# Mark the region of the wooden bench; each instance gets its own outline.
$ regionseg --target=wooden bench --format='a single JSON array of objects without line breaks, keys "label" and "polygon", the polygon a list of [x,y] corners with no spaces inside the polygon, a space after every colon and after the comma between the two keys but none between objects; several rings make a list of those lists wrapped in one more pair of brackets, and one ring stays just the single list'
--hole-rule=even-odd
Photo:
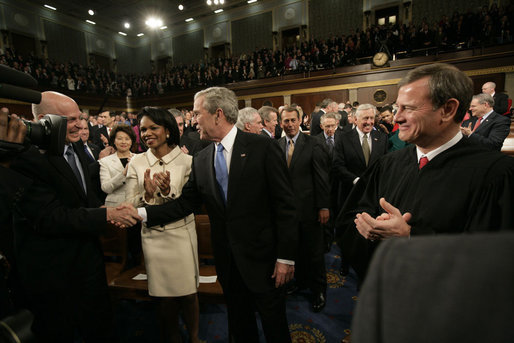
[{"label": "wooden bench", "polygon": [[[101,239],[104,253],[108,260],[106,264],[107,283],[113,299],[127,299],[150,300],[151,298],[148,293],[148,284],[147,280],[134,280],[133,278],[139,274],[146,274],[146,271],[143,256],[141,256],[139,264],[131,268],[127,268],[128,250],[127,230],[118,228],[114,226],[109,226],[107,231]],[[214,259],[212,250],[210,232],[210,222],[207,214],[201,214],[195,216],[195,221],[198,240],[198,246],[199,260],[200,264],[199,269],[201,276],[212,276],[217,274],[214,265],[205,263]],[[200,283],[198,290],[199,301],[206,303],[223,303],[224,301],[221,285],[217,279],[215,283]]]}]

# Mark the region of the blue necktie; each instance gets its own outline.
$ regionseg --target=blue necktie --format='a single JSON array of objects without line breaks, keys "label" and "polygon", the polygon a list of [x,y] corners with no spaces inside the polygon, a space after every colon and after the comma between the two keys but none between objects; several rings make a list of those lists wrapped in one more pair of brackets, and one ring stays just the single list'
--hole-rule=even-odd
[{"label": "blue necktie", "polygon": [[79,183],[85,191],[85,188],[83,183],[82,178],[77,165],[74,153],[73,148],[72,146],[67,146],[66,154],[67,158],[67,161],[75,175]]},{"label": "blue necktie", "polygon": [[216,179],[221,192],[223,200],[226,205],[227,202],[228,178],[228,173],[226,161],[223,153],[224,147],[220,142],[217,147],[216,159],[215,160]]},{"label": "blue necktie", "polygon": [[87,144],[84,144],[84,150],[87,156],[90,161],[91,162],[95,162],[95,159],[91,154],[88,149]]}]

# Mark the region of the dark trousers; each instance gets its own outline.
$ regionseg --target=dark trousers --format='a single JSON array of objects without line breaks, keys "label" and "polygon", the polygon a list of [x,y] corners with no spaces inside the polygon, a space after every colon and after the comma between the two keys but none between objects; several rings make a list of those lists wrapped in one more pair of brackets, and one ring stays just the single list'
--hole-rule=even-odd
[{"label": "dark trousers", "polygon": [[73,343],[77,334],[81,336],[86,343],[107,343],[115,342],[112,310],[105,277],[101,275],[92,275],[82,279],[82,284],[74,284],[69,287],[53,291],[29,295],[28,300],[30,309],[34,315],[33,331],[39,342],[47,343]]},{"label": "dark trousers", "polygon": [[312,221],[310,222],[304,221],[299,224],[299,244],[298,257],[295,266],[295,277],[298,286],[302,288],[306,287],[310,289],[313,293],[326,292],[327,283],[326,278],[326,272],[324,256],[325,246],[324,230],[318,222]]},{"label": "dark trousers", "polygon": [[[291,342],[286,315],[285,294],[283,287],[279,288],[273,288],[266,292],[262,293],[256,293],[249,290],[242,279],[238,270],[234,263],[232,263],[228,285],[223,290],[227,305],[230,343],[259,343],[259,336],[255,313],[257,311],[260,316],[265,338],[268,343],[287,343]],[[274,282],[270,274],[270,281]]]}]

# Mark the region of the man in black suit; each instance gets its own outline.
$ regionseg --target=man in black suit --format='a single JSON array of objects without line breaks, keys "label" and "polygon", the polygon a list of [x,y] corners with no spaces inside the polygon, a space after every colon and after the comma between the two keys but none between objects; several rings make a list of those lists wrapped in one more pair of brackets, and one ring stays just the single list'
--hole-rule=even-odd
[{"label": "man in black suit", "polygon": [[330,221],[324,226],[326,253],[330,250],[334,237],[334,220],[337,215],[339,207],[338,206],[338,195],[339,183],[337,177],[335,177],[332,164],[334,147],[341,138],[343,130],[339,129],[337,120],[338,114],[333,112],[325,114],[321,117],[321,125],[323,132],[316,136],[320,140],[327,150],[329,157],[329,171],[330,193],[331,204],[330,211]]},{"label": "man in black suit", "polygon": [[193,160],[193,167],[189,180],[183,188],[181,197],[163,205],[137,209],[149,226],[167,223],[183,217],[191,213],[203,203],[206,207],[211,222],[212,242],[217,272],[227,304],[229,331],[232,342],[259,342],[255,314],[256,309],[260,315],[265,337],[268,342],[291,342],[285,310],[284,284],[293,278],[296,247],[298,242],[295,204],[287,169],[282,152],[276,140],[240,131],[235,127],[238,111],[236,93],[223,87],[212,87],[197,93],[194,102],[194,113],[197,118],[201,138],[215,142],[197,154]]},{"label": "man in black suit", "polygon": [[183,152],[192,156],[202,149],[201,143],[199,137],[197,139],[193,138],[190,134],[184,134],[184,129],[185,117],[183,113],[177,109],[173,108],[168,110],[174,117],[177,123],[179,129],[180,137],[180,146]]},{"label": "man in black suit", "polygon": [[19,191],[20,200],[13,214],[15,251],[19,278],[26,296],[27,305],[34,315],[33,331],[41,342],[73,342],[77,332],[85,342],[113,342],[112,316],[104,269],[103,256],[98,236],[110,220],[123,222],[127,225],[137,222],[124,210],[97,208],[99,204],[91,185],[87,160],[80,139],[80,112],[76,103],[70,97],[54,92],[43,92],[41,104],[33,105],[34,119],[39,119],[46,113],[59,114],[67,117],[67,130],[64,151],[41,151],[34,146],[17,157],[10,166],[12,170],[31,179],[33,183],[28,189]]},{"label": "man in black suit", "polygon": [[320,126],[320,119],[323,114],[330,112],[338,112],[338,106],[337,102],[333,101],[332,99],[326,98],[321,103],[321,108],[319,112],[315,113],[312,114],[312,116],[310,126],[310,133],[313,137],[314,136],[318,135],[322,130]]},{"label": "man in black suit", "polygon": [[388,144],[386,135],[374,129],[374,122],[376,111],[375,105],[367,104],[363,104],[358,107],[356,113],[356,126],[354,130],[342,134],[341,138],[335,146],[333,158],[333,165],[335,176],[340,181],[338,196],[338,205],[342,206],[347,196],[367,168],[387,152]]},{"label": "man in black suit", "polygon": [[296,107],[286,107],[283,111],[281,117],[281,125],[286,135],[278,141],[283,151],[283,158],[287,163],[292,184],[299,221],[299,252],[296,267],[296,285],[300,288],[309,288],[312,293],[312,308],[314,312],[320,312],[326,304],[326,276],[324,258],[324,235],[321,225],[326,224],[329,218],[330,194],[329,178],[328,174],[329,168],[328,154],[323,142],[314,137],[299,132],[301,121],[300,115]]},{"label": "man in black suit", "polygon": [[83,142],[84,151],[90,163],[92,163],[99,159],[100,148],[89,140],[90,134],[88,122],[86,119],[81,117],[80,121],[81,123],[80,136],[82,144]]},{"label": "man in black suit", "polygon": [[482,87],[482,92],[491,95],[494,99],[494,106],[493,108],[495,112],[501,115],[505,115],[509,108],[508,107],[508,95],[503,93],[499,93],[495,92],[496,84],[493,82],[486,82]]},{"label": "man in black suit", "polygon": [[504,141],[510,131],[510,118],[496,113],[493,109],[494,100],[492,96],[486,93],[482,93],[477,95],[473,96],[470,107],[473,117],[467,120],[462,123],[461,131],[466,138],[467,136],[469,141],[483,146],[488,149],[500,151]]},{"label": "man in black suit", "polygon": [[269,106],[262,106],[258,111],[262,119],[263,126],[264,126],[261,132],[261,135],[266,136],[272,138],[279,138],[275,136],[275,132],[278,122],[278,111],[276,108]]},{"label": "man in black suit", "polygon": [[104,124],[102,126],[97,128],[94,133],[93,142],[96,146],[103,147],[108,145],[108,141],[110,133],[115,123],[115,112],[111,111],[103,111],[98,116],[98,120]]}]

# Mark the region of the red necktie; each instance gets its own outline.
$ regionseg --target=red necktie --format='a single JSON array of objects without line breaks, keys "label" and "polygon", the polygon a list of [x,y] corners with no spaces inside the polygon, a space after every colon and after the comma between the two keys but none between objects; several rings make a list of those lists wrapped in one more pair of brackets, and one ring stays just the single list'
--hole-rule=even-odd
[{"label": "red necktie", "polygon": [[420,158],[419,163],[419,170],[421,170],[429,161],[427,157],[425,156],[424,156]]},{"label": "red necktie", "polygon": [[474,132],[479,126],[481,122],[482,118],[483,117],[479,117],[474,126],[473,131]]}]

